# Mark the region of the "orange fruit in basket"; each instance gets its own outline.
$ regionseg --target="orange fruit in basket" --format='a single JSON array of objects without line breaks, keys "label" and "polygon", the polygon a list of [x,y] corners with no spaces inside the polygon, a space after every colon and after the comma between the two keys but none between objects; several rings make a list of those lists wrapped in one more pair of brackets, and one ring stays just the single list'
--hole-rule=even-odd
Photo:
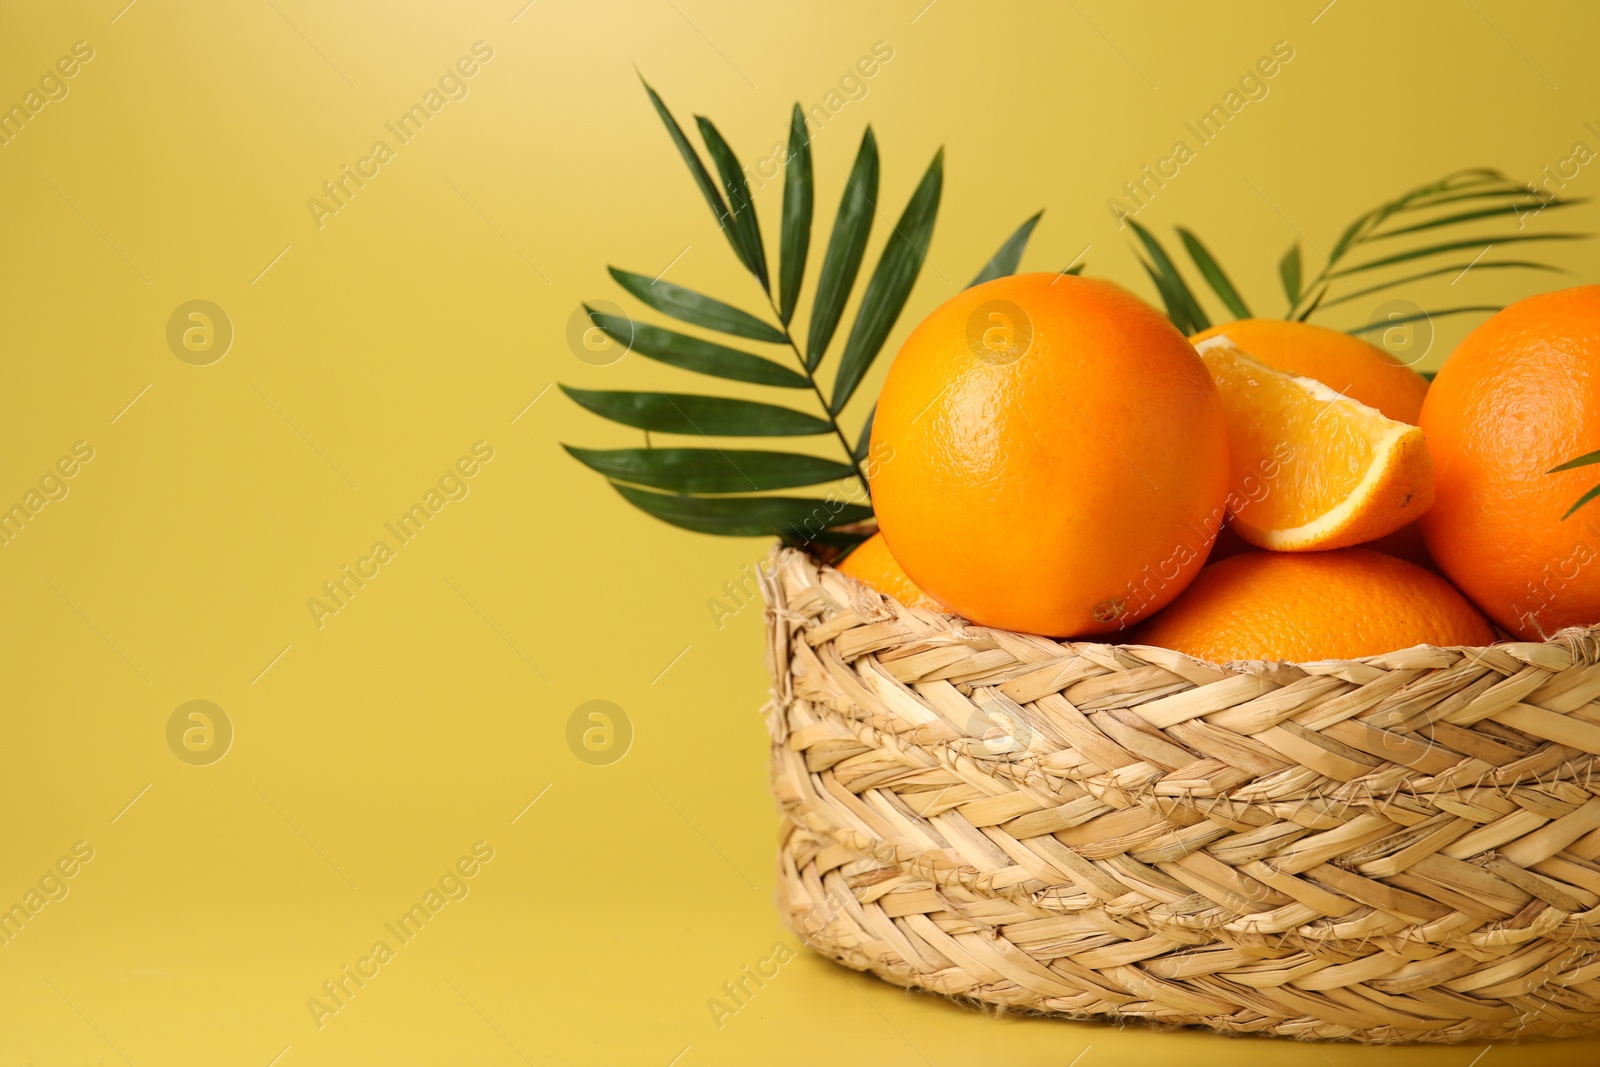
[{"label": "orange fruit in basket", "polygon": [[837,567],[840,572],[851,576],[903,605],[941,612],[948,610],[916,586],[890,553],[881,531],[873,535],[854,549]]},{"label": "orange fruit in basket", "polygon": [[1282,551],[1326,550],[1354,545],[1395,532],[1426,511],[1433,499],[1433,466],[1420,428],[1393,420],[1313,379],[1287,375],[1264,365],[1237,347],[1229,334],[1219,334],[1199,343],[1197,350],[1217,383],[1226,415],[1231,457],[1231,482],[1227,505],[1230,526],[1252,545]]},{"label": "orange fruit in basket", "polygon": [[1600,503],[1589,503],[1564,519],[1577,500],[1600,480],[1600,465],[1547,474],[1566,462],[1600,448],[1600,286],[1589,285],[1524,299],[1495,314],[1465,338],[1441,369],[1422,412],[1422,425],[1437,465],[1436,504],[1421,523],[1428,547],[1443,572],[1503,628],[1533,641],[1567,626],[1600,623]]},{"label": "orange fruit in basket", "polygon": [[1376,409],[1389,419],[1416,424],[1429,382],[1384,350],[1356,336],[1305,322],[1263,319],[1245,319],[1213,327],[1190,338],[1195,344],[1223,333],[1263,364],[1287,374],[1315,379],[1335,391]]},{"label": "orange fruit in basket", "polygon": [[983,625],[1056,636],[1109,632],[1133,623],[1170,601],[1198,573],[1221,521],[1228,475],[1226,430],[1217,390],[1192,347],[1164,316],[1116,284],[1096,279],[1044,273],[1005,277],[965,290],[938,308],[911,333],[895,359],[881,393],[873,430],[873,449],[885,455],[871,479],[875,511],[888,546],[914,582],[950,610]]},{"label": "orange fruit in basket", "polygon": [[1130,641],[1172,649],[1219,664],[1235,660],[1305,661],[1377,655],[1421,644],[1483,646],[1496,640],[1491,626],[1463,596],[1440,577],[1396,557],[1367,549],[1354,548],[1316,553],[1247,552],[1207,567],[1180,597],[1131,636]]}]

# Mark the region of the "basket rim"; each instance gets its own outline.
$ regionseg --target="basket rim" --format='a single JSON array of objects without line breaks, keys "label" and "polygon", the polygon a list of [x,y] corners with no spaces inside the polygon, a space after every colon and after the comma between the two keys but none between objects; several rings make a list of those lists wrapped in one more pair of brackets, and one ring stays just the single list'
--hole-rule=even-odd
[{"label": "basket rim", "polygon": [[[1237,674],[1284,668],[1319,668],[1311,673],[1326,673],[1328,668],[1351,664],[1393,668],[1392,657],[1421,650],[1462,653],[1474,659],[1490,651],[1501,651],[1523,660],[1530,649],[1557,648],[1572,655],[1574,665],[1600,663],[1600,621],[1586,626],[1568,626],[1538,642],[1511,638],[1481,646],[1420,644],[1362,657],[1313,660],[1284,660],[1240,659],[1221,662],[1206,660],[1162,646],[1054,636],[987,626],[949,611],[937,611],[908,605],[806,551],[778,541],[769,556],[774,576],[784,559],[800,557],[816,568],[829,570],[907,614],[941,620],[956,633],[1000,633],[1047,641],[1081,652],[1087,649],[1152,649],[1166,656],[1177,656],[1197,666]],[[1500,626],[1491,623],[1497,633],[1506,633]]]},{"label": "basket rim", "polygon": [[[839,603],[815,579],[802,579],[826,603],[830,627],[848,619],[859,625],[900,621],[896,612],[941,629],[911,640],[931,650],[941,646],[988,645],[995,648],[1018,641],[1059,650],[1062,657],[1113,673],[1140,667],[1159,667],[1188,685],[1170,695],[1177,698],[1235,678],[1253,679],[1264,687],[1259,693],[1235,695],[1221,710],[1225,714],[1314,679],[1364,686],[1372,672],[1429,672],[1460,668],[1463,663],[1499,677],[1499,686],[1532,666],[1552,672],[1600,664],[1600,627],[1573,628],[1556,641],[1453,648],[1424,645],[1379,656],[1303,663],[1246,661],[1220,666],[1159,646],[1077,642],[971,624],[957,616],[910,607],[797,549],[781,546],[774,553],[774,568],[761,576],[770,624],[787,615],[793,631],[817,626],[817,617],[789,611],[788,594],[778,588],[785,563],[796,563],[847,584],[855,593],[850,603]],[[952,738],[933,736],[916,729],[883,729],[847,710],[811,701],[811,715],[872,734],[873,743],[919,750],[943,761],[967,761],[984,767],[983,773],[1026,787],[1034,775],[1060,776],[1084,786],[1099,782],[1095,774],[1049,766],[1050,756],[1075,747],[1058,739],[1038,749],[1026,742],[1020,752],[978,752]],[[1333,779],[1319,771],[1300,787],[1258,796],[1229,788],[1224,795],[1184,794],[1184,800],[1271,811],[1282,805],[1331,805],[1343,811],[1373,798],[1368,775]],[[1427,793],[1507,792],[1526,782],[1492,776],[1441,782],[1409,761],[1386,756],[1383,760],[1409,768],[1405,784],[1385,784],[1383,793],[1396,793],[1421,787]],[[790,671],[784,670],[766,712],[775,737],[795,695]],[[1378,722],[1351,715],[1391,735],[1416,737],[1418,726],[1402,720]],[[1116,781],[1115,790],[1161,804],[1179,798],[1149,792],[1147,787]],[[1010,681],[962,679],[960,685],[1002,689]],[[1148,721],[1160,698],[1143,703],[1137,713]],[[1210,713],[1182,714],[1174,723],[1196,718],[1215,721]],[[1600,768],[1600,755],[1588,759],[1589,774]],[[780,650],[768,645],[774,668]],[[1290,716],[1271,714],[1273,725]],[[1018,696],[1019,706],[1033,702]]]}]

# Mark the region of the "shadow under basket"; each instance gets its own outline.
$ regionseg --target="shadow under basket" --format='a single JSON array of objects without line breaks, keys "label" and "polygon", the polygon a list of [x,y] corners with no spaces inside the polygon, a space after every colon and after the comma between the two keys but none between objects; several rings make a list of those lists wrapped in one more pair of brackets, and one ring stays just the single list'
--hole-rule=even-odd
[{"label": "shadow under basket", "polygon": [[1217,1030],[1378,1043],[1459,1041],[1600,1033],[1600,786],[1594,783],[1600,719],[1600,629],[1564,631],[1548,642],[1443,649],[1424,646],[1361,660],[1216,666],[1161,648],[1055,640],[988,628],[902,605],[793,549],[779,548],[764,579],[774,697],[766,715],[773,742],[773,787],[783,813],[777,891],[786,922],[818,953],[893,983],[1022,1011],[1208,1026]]}]

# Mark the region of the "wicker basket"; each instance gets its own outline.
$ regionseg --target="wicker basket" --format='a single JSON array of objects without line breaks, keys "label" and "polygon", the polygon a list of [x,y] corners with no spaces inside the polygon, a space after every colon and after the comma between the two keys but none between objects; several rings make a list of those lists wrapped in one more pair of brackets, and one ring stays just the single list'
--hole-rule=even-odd
[{"label": "wicker basket", "polygon": [[1058,641],[998,630],[903,606],[793,549],[779,549],[763,582],[768,608],[774,789],[783,811],[778,894],[787,922],[819,953],[888,981],[1013,1010],[1204,1025],[1220,1030],[1381,1043],[1575,1035],[1600,1030],[1600,786],[1593,783],[1600,717],[1600,629],[1566,631],[1546,643],[1504,643],[1481,649],[1420,647],[1364,660],[1216,667],[1161,648]]}]

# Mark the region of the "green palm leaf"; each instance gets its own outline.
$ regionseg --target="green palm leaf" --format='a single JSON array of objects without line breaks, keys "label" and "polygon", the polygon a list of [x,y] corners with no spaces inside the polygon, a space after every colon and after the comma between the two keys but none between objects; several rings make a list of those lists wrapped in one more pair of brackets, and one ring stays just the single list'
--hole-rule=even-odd
[{"label": "green palm leaf", "polygon": [[798,103],[792,108],[783,200],[780,255],[779,313],[782,322],[786,327],[791,321],[802,285],[811,234],[814,195],[812,162],[804,115]]},{"label": "green palm leaf", "polygon": [[1549,470],[1546,474],[1552,474],[1582,467],[1600,462],[1600,451],[1596,451],[1585,454],[1561,464]]},{"label": "green palm leaf", "polygon": [[590,468],[615,481],[637,484],[679,493],[746,493],[828,483],[853,476],[853,467],[810,455],[752,450],[701,448],[646,448],[595,450],[563,445],[567,452]]},{"label": "green palm leaf", "polygon": [[1358,335],[1418,321],[1457,314],[1486,312],[1493,313],[1504,309],[1499,305],[1467,305],[1420,312],[1390,319],[1384,319],[1347,330],[1349,334]]},{"label": "green palm leaf", "polygon": [[[1553,468],[1545,473],[1553,474],[1594,464],[1600,462],[1600,451],[1595,451],[1577,457]],[[1600,485],[1596,485],[1583,494],[1568,510],[1562,517],[1562,522],[1586,504],[1600,495]]]},{"label": "green palm leaf", "polygon": [[827,500],[779,497],[700,497],[658,493],[612,482],[613,487],[629,502],[658,519],[691,531],[734,536],[776,536],[792,541],[810,541],[832,526],[861,521],[873,515],[870,507]]},{"label": "green palm leaf", "polygon": [[[721,188],[654,89],[645,83],[646,93],[741,263],[757,277],[780,326],[694,290],[612,267],[612,278],[644,304],[683,322],[740,338],[789,346],[801,370],[726,345],[584,307],[593,323],[649,359],[733,380],[811,390],[824,414],[822,419],[791,408],[733,398],[648,391],[592,390],[561,386],[577,404],[602,417],[646,432],[646,447],[599,450],[567,446],[574,458],[607,477],[627,499],[653,515],[686,528],[733,535],[776,533],[790,542],[813,541],[847,549],[868,535],[849,526],[872,515],[869,505],[742,495],[854,477],[871,494],[861,465],[870,444],[871,416],[858,435],[847,437],[837,416],[893,329],[924,261],[942,186],[942,153],[936,157],[886,246],[861,298],[832,390],[837,409],[826,400],[814,374],[837,330],[859,274],[875,216],[880,164],[875,136],[865,129],[823,257],[804,351],[790,328],[803,288],[814,212],[814,181],[805,114],[797,104],[791,109],[775,294],[770,281],[764,243],[744,172],[732,148],[711,120],[697,115],[697,126]],[[706,436],[753,437],[833,435],[848,463],[800,454],[741,449],[649,447],[651,432]],[[1014,237],[1016,256],[1027,239]],[[741,493],[736,499],[708,495]]]},{"label": "green palm leaf", "polygon": [[1381,209],[1374,209],[1356,219],[1342,232],[1329,257],[1330,262],[1337,262],[1360,237],[1364,229],[1380,217],[1387,217]]},{"label": "green palm leaf", "polygon": [[1323,284],[1318,290],[1315,296],[1310,302],[1296,317],[1296,321],[1305,321],[1322,303],[1329,289],[1328,284]]},{"label": "green palm leaf", "polygon": [[1563,521],[1589,502],[1600,496],[1600,485],[1596,485],[1582,495],[1562,517]]},{"label": "green palm leaf", "polygon": [[587,390],[561,385],[563,392],[586,409],[612,421],[647,431],[688,435],[765,437],[770,436],[805,436],[830,433],[832,423],[782,406],[738,399],[658,392]]},{"label": "green palm leaf", "polygon": [[664,281],[610,267],[608,272],[625,290],[649,306],[682,321],[721,332],[754,340],[779,344],[786,344],[786,334],[753,315],[705,295]]},{"label": "green palm leaf", "polygon": [[1131,217],[1124,220],[1139,238],[1150,258],[1152,266],[1147,265],[1146,270],[1160,276],[1158,286],[1168,307],[1169,316],[1183,333],[1191,334],[1208,328],[1211,324],[1173,262],[1157,239]]},{"label": "green palm leaf", "polygon": [[[1311,296],[1320,299],[1327,291],[1324,285],[1334,274],[1342,278],[1356,272],[1379,269],[1456,250],[1485,249],[1496,245],[1532,240],[1568,240],[1587,235],[1518,233],[1502,236],[1493,234],[1430,244],[1351,266],[1341,266],[1354,249],[1375,241],[1404,237],[1436,230],[1454,229],[1515,215],[1519,231],[1526,226],[1528,217],[1547,207],[1566,206],[1580,201],[1542,196],[1528,184],[1515,181],[1490,168],[1475,168],[1452,173],[1441,179],[1417,186],[1361,215],[1343,231],[1324,267],[1307,283],[1298,286],[1286,317],[1305,320],[1314,309],[1302,306]],[[1393,222],[1450,204],[1471,200],[1505,201],[1482,209],[1446,213],[1397,227]],[[1363,295],[1433,275],[1426,273],[1388,282],[1362,290]],[[1320,305],[1329,308],[1352,298],[1356,293]],[[1540,264],[1533,269],[1550,269]]]},{"label": "green palm leaf", "polygon": [[1449,203],[1463,202],[1468,200],[1518,198],[1532,201],[1533,205],[1543,201],[1541,195],[1527,186],[1513,183],[1502,187],[1469,189],[1465,191],[1438,193],[1409,201],[1399,210],[1405,212],[1422,211]]},{"label": "green palm leaf", "polygon": [[1169,279],[1158,271],[1142,256],[1136,255],[1136,259],[1156,288],[1169,318],[1178,330],[1191,335],[1193,331],[1180,297],[1172,291]]},{"label": "green palm leaf", "polygon": [[943,148],[938,150],[889,238],[866,288],[846,345],[834,384],[829,410],[835,416],[842,411],[884,344],[907,299],[925,260],[941,197],[943,176]]},{"label": "green palm leaf", "polygon": [[641,76],[641,81],[657,113],[693,177],[705,200],[736,253],[743,259],[739,240],[733,231],[731,213],[700,158],[683,133],[675,119],[658,94]]},{"label": "green palm leaf", "polygon": [[1298,242],[1295,242],[1279,262],[1279,275],[1292,312],[1301,297],[1302,266],[1301,255]]},{"label": "green palm leaf", "polygon": [[1177,231],[1195,265],[1222,302],[1238,318],[1251,318],[1251,312],[1229,278],[1197,236],[1187,229],[1179,227]]},{"label": "green palm leaf", "polygon": [[1369,240],[1386,239],[1420,231],[1472,221],[1511,214],[1521,216],[1530,212],[1573,206],[1588,202],[1586,198],[1565,200],[1554,199],[1533,204],[1512,204],[1443,216],[1400,228],[1370,234]]},{"label": "green palm leaf", "polygon": [[1507,261],[1457,263],[1413,274],[1376,284],[1353,292],[1333,300],[1325,301],[1322,306],[1326,308],[1349,302],[1374,293],[1427,278],[1451,274],[1458,274],[1467,270],[1520,269],[1531,269],[1554,272],[1564,272],[1562,268],[1532,261],[1511,260]]},{"label": "green palm leaf", "polygon": [[834,333],[859,270],[871,228],[878,187],[879,162],[875,138],[869,125],[866,130],[846,185],[823,262],[813,305],[806,349],[806,364],[809,370],[818,366]]},{"label": "green palm leaf", "polygon": [[1448,180],[1427,184],[1413,189],[1382,206],[1392,209],[1393,213],[1426,210],[1442,204],[1474,199],[1489,199],[1507,197],[1540,199],[1541,195],[1531,184],[1517,181],[1495,171],[1489,171],[1482,176],[1469,181],[1452,182]]},{"label": "green palm leaf", "polygon": [[804,375],[768,359],[676,332],[595,311],[587,306],[591,320],[610,336],[627,345],[631,339],[632,350],[655,360],[685,369],[727,379],[788,388],[807,388],[810,383]]},{"label": "green palm leaf", "polygon": [[1009,276],[1015,273],[1032,233],[1044,213],[1042,209],[1026,220],[1007,240],[966,287],[970,288],[999,277]]},{"label": "green palm leaf", "polygon": [[726,189],[732,217],[732,232],[737,253],[765,290],[770,290],[764,245],[743,169],[733,152],[713,123],[703,116],[695,116],[698,128]]},{"label": "green palm leaf", "polygon": [[869,412],[861,430],[855,448],[852,453],[854,461],[858,464],[865,462],[870,448],[872,430],[875,421],[876,407],[876,402]]},{"label": "green palm leaf", "polygon": [[1584,233],[1550,233],[1540,234],[1495,236],[1448,242],[1419,248],[1343,268],[1345,274],[1358,273],[1445,252],[1515,243],[1539,241],[1557,241],[1585,239],[1593,235]]}]

